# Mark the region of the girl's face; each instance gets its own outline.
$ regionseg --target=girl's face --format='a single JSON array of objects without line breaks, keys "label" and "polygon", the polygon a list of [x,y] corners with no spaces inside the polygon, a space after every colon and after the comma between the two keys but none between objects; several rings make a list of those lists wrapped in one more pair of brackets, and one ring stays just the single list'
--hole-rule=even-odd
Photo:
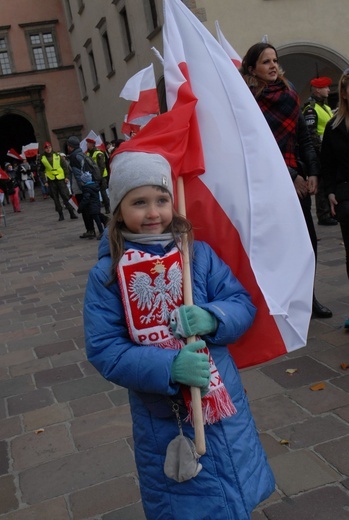
[{"label": "girl's face", "polygon": [[152,186],[143,186],[132,190],[126,194],[120,204],[120,219],[125,225],[130,232],[140,234],[161,234],[168,228],[173,218],[173,209],[172,200],[170,194],[166,191],[161,190],[161,188]]},{"label": "girl's face", "polygon": [[266,48],[260,55],[257,61],[254,70],[252,67],[251,72],[252,74],[262,80],[266,81],[267,83],[271,83],[277,80],[279,71],[278,60],[277,56],[273,48]]}]

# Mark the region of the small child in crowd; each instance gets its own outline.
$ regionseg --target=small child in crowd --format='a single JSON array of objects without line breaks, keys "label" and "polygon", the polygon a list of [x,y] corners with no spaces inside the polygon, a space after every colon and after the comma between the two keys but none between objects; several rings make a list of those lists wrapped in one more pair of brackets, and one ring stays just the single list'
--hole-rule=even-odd
[{"label": "small child in crowd", "polygon": [[[149,520],[212,520],[249,520],[252,510],[275,490],[275,482],[259,439],[239,373],[226,345],[235,341],[250,328],[256,311],[246,291],[227,266],[205,242],[193,241],[191,223],[174,210],[170,164],[162,155],[132,151],[119,153],[112,158],[109,186],[112,218],[109,228],[109,236],[105,234],[99,247],[99,261],[90,272],[84,303],[84,323],[87,355],[89,360],[106,379],[128,389],[133,423],[135,455],[145,516]],[[191,385],[201,389],[206,447],[206,452],[199,460],[192,441],[195,435],[191,419]],[[183,305],[182,266],[182,238],[185,233],[189,239],[194,305]],[[169,445],[181,432],[189,447],[182,460],[180,451],[171,452]],[[186,344],[185,339],[193,336],[196,341]]]},{"label": "small child in crowd", "polygon": [[101,214],[101,205],[99,197],[100,188],[98,184],[92,180],[92,175],[88,172],[84,172],[81,176],[81,183],[82,197],[78,207],[78,213],[85,211],[89,214],[96,224],[99,232],[97,236],[97,240],[101,240],[104,230],[104,226],[102,225]]}]

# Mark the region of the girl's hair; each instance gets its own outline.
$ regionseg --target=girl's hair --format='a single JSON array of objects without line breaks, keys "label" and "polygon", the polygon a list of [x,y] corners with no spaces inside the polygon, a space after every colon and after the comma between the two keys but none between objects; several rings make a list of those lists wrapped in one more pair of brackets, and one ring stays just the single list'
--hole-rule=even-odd
[{"label": "girl's hair", "polygon": [[335,118],[332,124],[332,129],[336,128],[344,119],[346,126],[347,130],[349,130],[349,99],[344,99],[343,94],[347,92],[347,90],[349,83],[349,69],[346,69],[343,73],[339,81],[338,93],[339,95],[339,103]]},{"label": "girl's hair", "polygon": [[[244,57],[241,64],[240,71],[246,82],[249,87],[255,89],[254,96],[255,94],[256,99],[268,85],[268,83],[254,75],[252,72],[256,67],[257,62],[259,58],[263,51],[267,49],[272,49],[275,53],[278,60],[278,55],[277,51],[274,46],[269,43],[263,42],[258,42],[250,47]],[[284,72],[279,64],[278,71],[278,79],[284,82],[288,89],[290,88],[289,84],[284,77]]]},{"label": "girl's hair", "polygon": [[[117,266],[125,251],[124,244],[124,238],[121,230],[126,230],[124,223],[120,221],[120,204],[116,209],[109,225],[109,242],[112,261],[111,270],[111,278],[107,285],[109,286],[117,281]],[[179,214],[173,209],[173,218],[169,227],[166,231],[172,233],[175,244],[181,250],[182,236],[185,234],[187,238],[190,255],[192,252],[192,248],[194,239],[192,225],[189,220]],[[158,187],[160,190],[169,193],[165,189]]]}]

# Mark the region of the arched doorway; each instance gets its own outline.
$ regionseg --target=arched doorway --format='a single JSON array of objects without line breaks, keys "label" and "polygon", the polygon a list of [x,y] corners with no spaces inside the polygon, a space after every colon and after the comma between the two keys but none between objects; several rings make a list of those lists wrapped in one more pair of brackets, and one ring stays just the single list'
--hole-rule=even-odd
[{"label": "arched doorway", "polygon": [[14,148],[20,155],[22,148],[22,146],[36,141],[35,133],[32,125],[28,119],[20,115],[13,113],[8,113],[0,116],[0,163],[3,168],[5,162],[10,162],[14,160],[7,156],[7,152],[10,148]]},{"label": "arched doorway", "polygon": [[338,98],[337,89],[338,85],[338,81],[342,73],[349,65],[346,58],[331,49],[307,42],[292,43],[278,48],[280,63],[285,72],[286,77],[294,84],[297,91],[303,104],[310,95],[310,82],[312,78],[319,76],[329,76],[333,81],[329,98],[329,103],[332,108],[337,107]]}]

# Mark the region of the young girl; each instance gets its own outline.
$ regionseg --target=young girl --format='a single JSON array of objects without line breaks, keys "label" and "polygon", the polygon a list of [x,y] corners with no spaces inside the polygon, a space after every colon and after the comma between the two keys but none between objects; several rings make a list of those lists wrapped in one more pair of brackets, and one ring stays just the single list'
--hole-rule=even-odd
[{"label": "young girl", "polygon": [[[230,270],[206,243],[192,241],[190,223],[174,211],[173,192],[170,164],[161,155],[138,152],[122,152],[114,157],[111,164],[110,199],[113,217],[109,227],[109,239],[105,234],[99,247],[99,261],[90,273],[85,296],[84,315],[86,346],[88,359],[105,378],[128,389],[132,416],[136,461],[144,510],[148,520],[249,520],[252,509],[274,491],[274,479],[259,439],[237,368],[226,346],[241,336],[252,324],[256,312],[249,296]],[[187,417],[191,410],[190,385],[201,389],[207,453],[198,461],[181,461],[167,453],[168,446],[178,435],[181,427],[186,438],[194,440],[194,429]],[[185,232],[188,236],[191,252],[191,266],[194,306],[183,305],[182,280],[181,238]],[[184,339],[190,336],[202,336],[186,346]]]}]

